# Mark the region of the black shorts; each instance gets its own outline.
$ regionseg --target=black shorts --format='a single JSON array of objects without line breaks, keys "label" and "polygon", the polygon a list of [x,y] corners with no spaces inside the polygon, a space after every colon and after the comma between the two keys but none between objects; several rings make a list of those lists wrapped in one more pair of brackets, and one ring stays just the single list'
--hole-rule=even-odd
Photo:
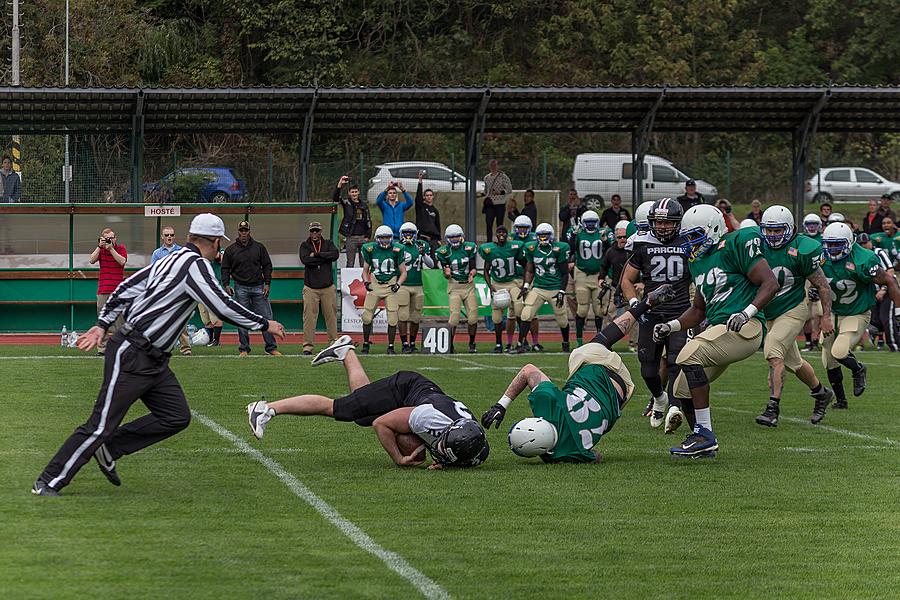
[{"label": "black shorts", "polygon": [[675,317],[660,316],[656,317],[646,312],[639,322],[638,341],[638,362],[659,365],[663,349],[666,349],[668,364],[673,365],[677,356],[687,342],[687,330],[672,333],[662,342],[654,341],[652,335],[655,324],[665,323]]},{"label": "black shorts", "polygon": [[371,426],[375,419],[398,408],[416,406],[420,400],[435,393],[443,393],[439,387],[429,379],[417,373],[409,371],[401,371],[393,375],[367,384],[345,396],[335,399],[333,405],[333,418],[338,421],[353,421],[362,426]]}]

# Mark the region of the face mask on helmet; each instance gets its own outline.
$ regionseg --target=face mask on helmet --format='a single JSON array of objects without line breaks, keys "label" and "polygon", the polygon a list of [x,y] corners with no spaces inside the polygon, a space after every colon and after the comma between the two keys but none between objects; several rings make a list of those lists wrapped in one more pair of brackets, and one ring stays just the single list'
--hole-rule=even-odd
[{"label": "face mask on helmet", "polygon": [[405,230],[401,229],[400,236],[401,241],[406,244],[410,244],[416,240],[417,236],[417,231],[409,229]]},{"label": "face mask on helmet", "polygon": [[376,237],[376,241],[379,246],[383,248],[387,248],[391,246],[393,240],[392,236],[382,235]]},{"label": "face mask on helmet", "polygon": [[635,225],[637,232],[641,233],[645,233],[650,231],[650,224],[648,220],[644,222],[636,222]]},{"label": "face mask on helmet", "polygon": [[521,239],[526,238],[531,232],[531,226],[527,225],[514,225],[514,231],[515,235]]},{"label": "face mask on helmet", "polygon": [[553,236],[551,232],[544,231],[536,232],[536,237],[541,245],[546,245],[552,243]]},{"label": "face mask on helmet", "polygon": [[843,238],[835,238],[831,239],[822,239],[823,248],[827,258],[831,260],[840,260],[848,256],[851,251],[851,245],[849,241]]},{"label": "face mask on helmet", "polygon": [[690,261],[694,261],[699,258],[709,250],[713,244],[713,240],[709,237],[705,228],[700,227],[681,231],[681,245],[682,249]]},{"label": "face mask on helmet", "polygon": [[443,431],[434,446],[433,453],[438,461],[444,464],[469,463],[486,452],[487,442],[484,431],[478,423],[472,419],[461,418],[455,421]]},{"label": "face mask on helmet", "polygon": [[582,219],[581,223],[585,231],[592,233],[598,229],[599,225],[599,219]]},{"label": "face mask on helmet", "polygon": [[808,235],[816,235],[819,233],[820,225],[818,222],[812,221],[804,222],[804,227]]},{"label": "face mask on helmet", "polygon": [[793,238],[793,224],[786,224],[768,225],[764,225],[760,228],[764,240],[769,247],[777,249],[788,243]]},{"label": "face mask on helmet", "polygon": [[662,242],[668,242],[674,239],[679,235],[680,229],[680,220],[672,220],[665,218],[654,218],[650,223],[655,237]]},{"label": "face mask on helmet", "polygon": [[459,234],[453,234],[448,236],[447,237],[447,241],[450,246],[455,248],[460,246],[464,242],[464,237]]}]

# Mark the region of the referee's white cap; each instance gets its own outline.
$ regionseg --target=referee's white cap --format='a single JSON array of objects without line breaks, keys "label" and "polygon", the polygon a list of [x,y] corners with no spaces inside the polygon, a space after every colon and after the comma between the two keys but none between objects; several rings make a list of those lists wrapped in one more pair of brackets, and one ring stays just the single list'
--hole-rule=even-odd
[{"label": "referee's white cap", "polygon": [[215,215],[210,213],[204,213],[196,215],[191,223],[189,230],[190,234],[212,237],[219,237],[231,241],[225,234],[225,228],[222,219]]}]

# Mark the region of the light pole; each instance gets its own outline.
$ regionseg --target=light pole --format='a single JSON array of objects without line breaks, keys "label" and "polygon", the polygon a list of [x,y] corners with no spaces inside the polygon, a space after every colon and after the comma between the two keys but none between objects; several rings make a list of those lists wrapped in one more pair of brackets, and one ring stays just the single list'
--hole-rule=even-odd
[{"label": "light pole", "polygon": [[[20,39],[19,16],[19,4],[18,0],[13,0],[12,43],[12,86],[16,87],[21,85],[20,76]],[[21,140],[19,134],[13,136],[12,141],[13,168],[18,172],[21,178]]]},{"label": "light pole", "polygon": [[[70,201],[70,188],[71,172],[69,148],[69,135],[65,134],[64,165],[63,173],[64,187],[64,200],[67,205]],[[65,61],[64,82],[66,88],[69,84],[69,26],[70,22],[69,15],[69,0],[66,0],[66,15],[65,38]]]}]

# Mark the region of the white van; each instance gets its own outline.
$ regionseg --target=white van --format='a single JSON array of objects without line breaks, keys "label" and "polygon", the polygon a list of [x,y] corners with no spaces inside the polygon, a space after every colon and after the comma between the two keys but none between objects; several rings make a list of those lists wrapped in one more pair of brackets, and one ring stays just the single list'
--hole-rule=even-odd
[{"label": "white van", "polygon": [[[611,194],[620,194],[624,205],[630,206],[632,201],[632,155],[627,153],[591,153],[576,155],[573,176],[574,187],[580,196],[591,209],[596,209],[607,205]],[[655,155],[645,155],[643,171],[643,200],[654,200],[664,197],[676,197],[684,194],[684,183],[692,178],[681,171],[669,160]],[[709,203],[717,198],[717,189],[707,182],[696,180],[697,190]]]}]

